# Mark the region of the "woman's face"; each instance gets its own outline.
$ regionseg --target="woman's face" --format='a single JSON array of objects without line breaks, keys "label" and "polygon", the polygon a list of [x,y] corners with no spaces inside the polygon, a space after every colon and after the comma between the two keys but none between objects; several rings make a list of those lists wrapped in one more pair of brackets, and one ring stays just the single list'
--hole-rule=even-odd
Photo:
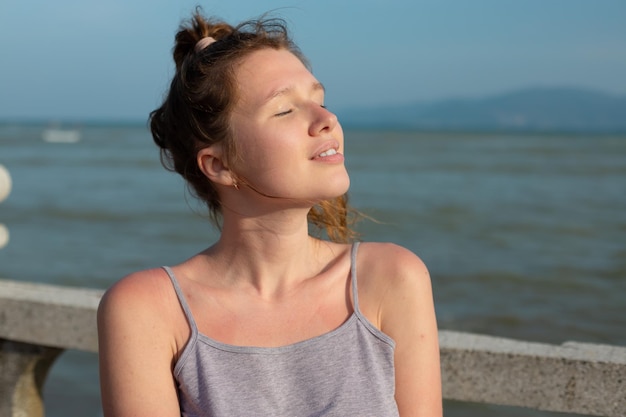
[{"label": "woman's face", "polygon": [[263,194],[276,197],[310,201],[324,200],[344,194],[349,186],[349,178],[344,165],[343,148],[343,133],[335,115],[324,108],[324,88],[295,55],[286,50],[264,49],[252,53],[241,62],[236,71],[239,98],[231,117],[231,125],[239,157],[231,167],[237,176]]}]

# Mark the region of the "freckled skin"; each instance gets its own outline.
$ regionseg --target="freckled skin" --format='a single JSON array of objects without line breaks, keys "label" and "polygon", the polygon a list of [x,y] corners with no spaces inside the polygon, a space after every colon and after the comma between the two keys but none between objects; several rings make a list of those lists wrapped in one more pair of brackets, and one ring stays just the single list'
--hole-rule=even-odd
[{"label": "freckled skin", "polygon": [[[251,54],[238,69],[237,78],[241,97],[233,112],[232,121],[236,133],[235,140],[242,155],[242,162],[232,169],[248,181],[256,188],[268,195],[289,198],[316,200],[333,198],[346,192],[349,186],[349,178],[341,157],[335,157],[334,163],[321,164],[321,160],[313,159],[317,150],[327,142],[335,143],[339,154],[343,153],[343,132],[336,116],[324,108],[324,92],[319,83],[296,56],[285,50],[264,49]],[[282,90],[281,94],[273,95],[277,90]]]}]

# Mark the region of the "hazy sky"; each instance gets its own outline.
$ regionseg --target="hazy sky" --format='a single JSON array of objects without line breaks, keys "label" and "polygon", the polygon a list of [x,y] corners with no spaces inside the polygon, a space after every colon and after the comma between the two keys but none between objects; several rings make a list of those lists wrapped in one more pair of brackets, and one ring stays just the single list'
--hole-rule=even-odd
[{"label": "hazy sky", "polygon": [[170,53],[174,34],[181,20],[189,16],[195,5],[201,4],[207,14],[214,14],[234,23],[257,16],[270,9],[288,21],[296,41],[312,63],[315,75],[327,86],[329,107],[370,106],[463,96],[476,97],[532,86],[574,86],[597,89],[614,94],[626,95],[626,0],[353,0],[227,0],[197,1],[178,0],[0,0],[0,119],[51,119],[144,120],[165,92],[173,67]]}]

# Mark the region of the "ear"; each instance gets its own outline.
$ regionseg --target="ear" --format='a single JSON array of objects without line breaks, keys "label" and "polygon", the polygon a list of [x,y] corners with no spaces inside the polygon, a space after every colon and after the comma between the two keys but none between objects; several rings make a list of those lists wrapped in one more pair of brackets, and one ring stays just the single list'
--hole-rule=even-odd
[{"label": "ear", "polygon": [[197,154],[197,162],[200,169],[207,178],[214,183],[228,186],[232,186],[234,184],[233,175],[225,161],[225,157],[221,146],[217,144],[200,150]]}]

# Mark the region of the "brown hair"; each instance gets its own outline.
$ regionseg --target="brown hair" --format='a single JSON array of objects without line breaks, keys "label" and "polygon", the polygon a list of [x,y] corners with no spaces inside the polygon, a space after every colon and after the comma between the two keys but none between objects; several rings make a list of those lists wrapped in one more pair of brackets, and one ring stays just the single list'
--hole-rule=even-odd
[{"label": "brown hair", "polygon": [[[238,156],[230,125],[230,116],[237,99],[237,89],[235,74],[237,64],[250,53],[267,48],[288,50],[296,56],[308,67],[306,60],[289,36],[285,23],[279,19],[263,19],[245,22],[235,27],[215,19],[203,17],[198,8],[190,20],[181,25],[175,39],[176,43],[173,52],[176,69],[169,91],[161,107],[150,113],[150,127],[154,141],[160,148],[162,165],[167,169],[179,173],[187,182],[192,192],[208,206],[212,218],[218,226],[221,212],[221,203],[216,189],[201,171],[197,164],[196,157],[199,150],[217,143],[221,143],[228,163]],[[344,242],[353,238],[354,234],[348,225],[354,217],[347,205],[347,194],[333,199],[319,203],[309,212],[308,219],[310,223],[325,231],[331,240]],[[206,37],[213,37],[216,41],[200,51],[195,51],[196,42]]]}]

